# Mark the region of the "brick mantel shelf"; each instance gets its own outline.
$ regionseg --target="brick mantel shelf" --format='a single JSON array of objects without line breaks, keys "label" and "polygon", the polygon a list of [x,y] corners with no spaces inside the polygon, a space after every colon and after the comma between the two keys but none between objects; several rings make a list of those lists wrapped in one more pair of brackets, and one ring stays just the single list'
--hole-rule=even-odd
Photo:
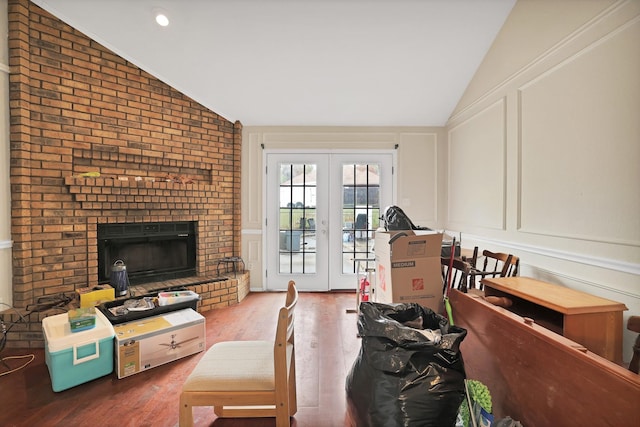
[{"label": "brick mantel shelf", "polygon": [[205,203],[209,199],[216,196],[219,190],[219,185],[196,183],[186,184],[171,182],[159,182],[127,180],[128,181],[112,178],[80,178],[73,176],[67,176],[64,181],[76,201],[81,203],[82,209],[136,209],[145,208],[150,204],[159,203],[162,209],[180,209],[184,204],[193,203]]}]

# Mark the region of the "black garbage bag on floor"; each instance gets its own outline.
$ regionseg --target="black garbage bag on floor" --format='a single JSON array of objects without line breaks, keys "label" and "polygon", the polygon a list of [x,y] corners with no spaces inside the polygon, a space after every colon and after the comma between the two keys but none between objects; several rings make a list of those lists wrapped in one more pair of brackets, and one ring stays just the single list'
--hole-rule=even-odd
[{"label": "black garbage bag on floor", "polygon": [[352,420],[357,427],[436,426],[454,426],[459,407],[465,395],[464,386],[465,373],[463,360],[459,347],[467,333],[466,329],[450,325],[446,318],[416,303],[386,304],[365,302],[360,305],[358,331],[362,341],[360,351],[346,379],[347,402]]}]

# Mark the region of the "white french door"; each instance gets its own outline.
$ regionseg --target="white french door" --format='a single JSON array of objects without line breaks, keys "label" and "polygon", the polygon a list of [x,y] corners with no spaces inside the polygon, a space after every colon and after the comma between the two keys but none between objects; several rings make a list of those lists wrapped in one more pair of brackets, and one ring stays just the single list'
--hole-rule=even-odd
[{"label": "white french door", "polygon": [[356,288],[356,260],[373,259],[374,234],[379,225],[380,210],[391,204],[393,199],[393,167],[395,158],[393,151],[367,152],[302,152],[290,153],[273,151],[265,153],[266,174],[265,187],[265,205],[266,218],[264,232],[265,281],[267,290],[284,290],[289,280],[295,280],[299,289],[305,291],[322,291]]}]

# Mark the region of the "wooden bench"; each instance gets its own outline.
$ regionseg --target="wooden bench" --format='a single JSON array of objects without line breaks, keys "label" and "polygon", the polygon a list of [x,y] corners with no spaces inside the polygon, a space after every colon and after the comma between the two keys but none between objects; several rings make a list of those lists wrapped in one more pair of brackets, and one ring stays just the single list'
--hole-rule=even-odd
[{"label": "wooden bench", "polygon": [[637,401],[640,394],[640,376],[619,365],[589,351],[583,346],[513,313],[504,308],[493,305],[477,295],[466,294],[453,289],[449,296],[455,324],[468,330],[468,334],[461,345],[467,378],[482,381],[489,389],[492,396],[494,415],[498,418],[509,416],[527,426],[609,426],[614,427],[635,425],[640,418],[640,406]]}]

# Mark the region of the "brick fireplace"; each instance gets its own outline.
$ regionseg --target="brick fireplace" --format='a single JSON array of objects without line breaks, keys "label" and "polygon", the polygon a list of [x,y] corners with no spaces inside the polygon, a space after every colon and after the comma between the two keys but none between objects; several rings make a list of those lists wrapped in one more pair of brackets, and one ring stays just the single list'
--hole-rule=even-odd
[{"label": "brick fireplace", "polygon": [[[123,59],[26,0],[9,0],[9,60],[10,66],[11,172],[14,307],[25,310],[43,297],[73,293],[75,289],[98,284],[98,224],[184,221],[197,223],[195,274],[192,288],[203,296],[200,311],[238,303],[248,292],[248,273],[218,281],[217,269],[220,258],[240,256],[240,180],[241,124],[228,121]],[[46,313],[31,313],[28,325],[16,326],[18,333],[8,337],[14,347],[42,346],[41,319]]]}]

